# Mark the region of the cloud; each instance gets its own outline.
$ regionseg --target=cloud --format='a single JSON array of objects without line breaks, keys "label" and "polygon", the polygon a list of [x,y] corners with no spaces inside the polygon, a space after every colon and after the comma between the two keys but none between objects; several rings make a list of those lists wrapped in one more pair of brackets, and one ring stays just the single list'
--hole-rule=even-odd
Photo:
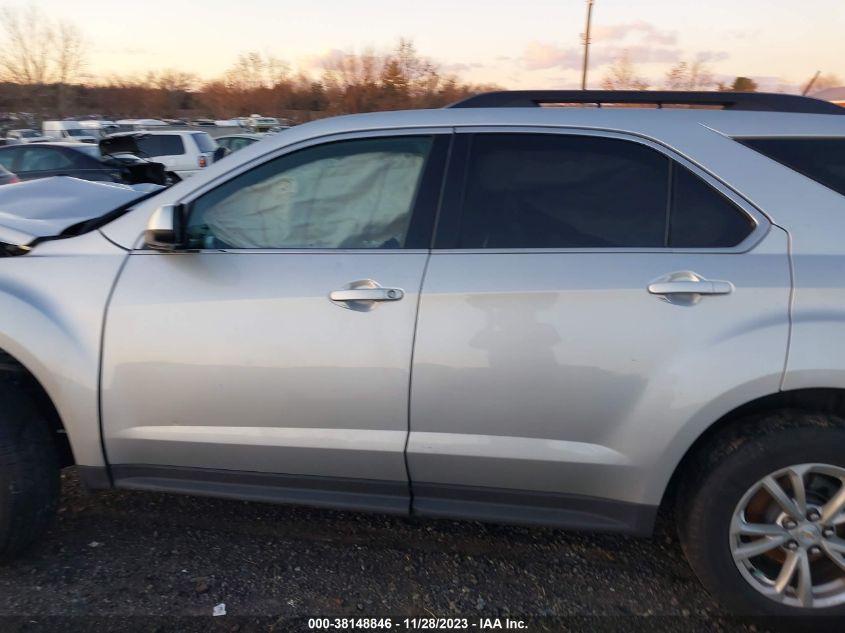
[{"label": "cloud", "polygon": [[461,73],[484,67],[484,64],[477,62],[471,63],[454,63],[440,64],[439,68],[444,71],[450,73]]},{"label": "cloud", "polygon": [[[626,46],[601,46],[591,47],[590,63],[592,67],[602,66],[622,57],[627,56],[633,63],[654,63],[675,62],[683,56],[681,50],[676,48],[658,47],[642,44]],[[541,70],[554,68],[561,69],[579,69],[583,62],[583,49],[579,47],[562,47],[544,42],[532,41],[526,47],[521,60],[523,67],[529,70]]]},{"label": "cloud", "polygon": [[674,32],[661,30],[651,24],[644,21],[635,21],[633,22],[603,26],[600,25],[593,28],[591,34],[593,41],[603,41],[622,40],[632,36],[644,39],[654,44],[667,45],[674,45],[677,41],[677,36]]},{"label": "cloud", "polygon": [[682,58],[682,51],[676,48],[656,47],[645,45],[636,45],[632,46],[613,46],[603,47],[597,50],[591,49],[591,60],[597,66],[611,63],[618,59],[626,56],[632,63],[658,63],[675,62]]},{"label": "cloud", "polygon": [[581,64],[582,54],[580,47],[561,47],[553,44],[535,41],[530,41],[526,47],[521,58],[522,65],[529,70],[537,70],[553,68],[576,68]]},{"label": "cloud", "polygon": [[724,61],[730,57],[729,53],[725,51],[702,51],[697,53],[695,57],[698,60],[705,63],[714,62]]}]

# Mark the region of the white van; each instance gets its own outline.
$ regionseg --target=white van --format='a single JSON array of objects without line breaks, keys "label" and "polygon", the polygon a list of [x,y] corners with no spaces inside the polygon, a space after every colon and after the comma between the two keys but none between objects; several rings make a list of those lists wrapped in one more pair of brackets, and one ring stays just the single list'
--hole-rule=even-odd
[{"label": "white van", "polygon": [[61,141],[91,143],[96,143],[98,139],[92,131],[83,127],[79,121],[44,121],[42,128],[44,135]]}]

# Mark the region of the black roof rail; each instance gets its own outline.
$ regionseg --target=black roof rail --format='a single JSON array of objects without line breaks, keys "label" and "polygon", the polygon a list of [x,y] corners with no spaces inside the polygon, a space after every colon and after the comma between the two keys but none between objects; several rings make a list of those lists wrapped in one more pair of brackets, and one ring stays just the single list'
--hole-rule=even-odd
[{"label": "black roof rail", "polygon": [[824,114],[845,114],[845,109],[833,103],[810,97],[776,93],[700,91],[560,90],[518,90],[489,92],[471,96],[452,104],[447,108],[490,108],[535,107],[560,104],[592,104],[600,107],[604,104],[652,104],[658,107],[680,105],[721,107],[726,110],[759,111]]}]

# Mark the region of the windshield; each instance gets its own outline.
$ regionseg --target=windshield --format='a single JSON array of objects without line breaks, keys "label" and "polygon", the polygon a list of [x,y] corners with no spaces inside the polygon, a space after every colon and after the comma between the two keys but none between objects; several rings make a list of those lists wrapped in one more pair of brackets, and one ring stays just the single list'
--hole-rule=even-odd
[{"label": "windshield", "polygon": [[79,129],[67,129],[66,131],[69,136],[79,137],[80,136],[89,136],[93,135],[87,130]]},{"label": "windshield", "polygon": [[22,138],[33,138],[41,136],[41,134],[34,130],[21,130],[16,132],[17,135]]}]

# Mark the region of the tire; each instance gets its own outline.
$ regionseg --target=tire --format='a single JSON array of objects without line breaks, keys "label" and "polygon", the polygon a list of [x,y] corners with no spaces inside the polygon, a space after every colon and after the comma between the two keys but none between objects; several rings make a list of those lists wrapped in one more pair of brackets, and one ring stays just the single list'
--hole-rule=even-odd
[{"label": "tire", "polygon": [[[724,605],[738,615],[842,617],[845,613],[845,602],[808,608],[799,604],[786,604],[763,594],[754,585],[754,573],[743,574],[731,551],[737,544],[730,530],[738,507],[749,509],[753,503],[766,502],[767,488],[755,486],[769,475],[781,472],[786,490],[792,496],[786,468],[806,464],[826,464],[845,470],[845,420],[832,414],[790,410],[782,410],[763,414],[734,423],[729,430],[719,434],[693,458],[686,481],[680,486],[677,503],[679,539],[688,561],[703,585]],[[813,565],[824,565],[822,573],[845,573],[823,555],[816,554]],[[786,548],[798,544],[786,534],[791,540],[764,555],[784,559],[790,555]],[[767,512],[782,515],[774,523],[786,521],[778,503],[771,496]],[[798,599],[798,578],[794,576],[785,593]],[[757,558],[750,558],[758,566],[785,564]],[[741,546],[767,537],[742,537]],[[834,534],[841,539],[845,526],[839,526]],[[741,516],[750,523],[764,523],[749,519],[746,512]],[[801,551],[809,551],[810,543],[800,545]],[[773,566],[771,576],[777,576],[778,566]]]},{"label": "tire", "polygon": [[10,561],[34,542],[43,532],[51,521],[57,509],[60,493],[60,477],[57,453],[47,425],[33,399],[20,386],[10,382],[0,382],[0,563]]}]

